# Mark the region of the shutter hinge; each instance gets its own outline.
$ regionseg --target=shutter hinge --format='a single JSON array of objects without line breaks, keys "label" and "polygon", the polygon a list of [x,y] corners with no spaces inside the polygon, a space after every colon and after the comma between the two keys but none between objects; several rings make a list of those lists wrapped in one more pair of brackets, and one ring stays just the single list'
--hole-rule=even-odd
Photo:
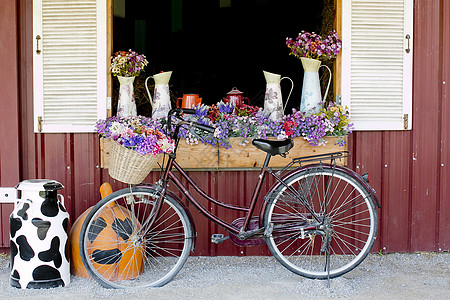
[{"label": "shutter hinge", "polygon": [[404,124],[404,129],[408,129],[408,114],[404,114],[403,118]]},{"label": "shutter hinge", "polygon": [[42,116],[38,116],[38,132],[42,132],[42,128],[43,120]]}]

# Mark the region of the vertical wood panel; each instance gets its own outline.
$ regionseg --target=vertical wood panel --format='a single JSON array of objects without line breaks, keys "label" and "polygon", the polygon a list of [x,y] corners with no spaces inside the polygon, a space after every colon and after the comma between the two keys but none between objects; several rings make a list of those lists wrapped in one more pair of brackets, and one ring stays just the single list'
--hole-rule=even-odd
[{"label": "vertical wood panel", "polygon": [[441,99],[442,103],[441,114],[442,129],[440,151],[440,176],[440,188],[438,217],[439,222],[438,231],[438,250],[446,250],[450,249],[450,203],[449,199],[450,189],[450,168],[450,120],[449,116],[450,110],[450,51],[450,1],[442,1],[442,15],[441,19],[443,31],[442,29],[441,39],[442,43],[440,48],[442,49],[441,59],[442,61],[442,69],[441,84],[442,88]]},{"label": "vertical wood panel", "polygon": [[98,202],[101,198],[99,188],[102,182],[100,182],[99,161],[98,148],[99,150],[99,140],[92,134],[75,134],[71,140],[70,150],[71,152],[71,158],[70,165],[66,166],[77,176],[73,176],[73,184],[76,188],[72,190],[72,204],[75,209],[74,212],[77,214],[81,214],[89,207]]},{"label": "vertical wood panel", "polygon": [[[382,206],[381,210],[378,209],[379,219],[383,220],[384,206],[382,179],[383,172],[382,167],[384,159],[383,140],[383,132],[355,132],[352,140],[353,154],[353,169],[360,174],[368,173],[369,175],[370,184],[375,190]],[[380,244],[383,244],[383,240],[386,230],[383,222],[380,221],[378,231],[378,239],[376,240],[374,248],[377,249],[381,248]]]},{"label": "vertical wood panel", "polygon": [[[19,119],[18,70],[17,60],[18,56],[17,41],[18,37],[17,26],[17,6],[15,0],[4,0],[1,5],[0,14],[0,56],[8,58],[2,60],[2,68],[3,72],[0,72],[0,82],[2,82],[2,88],[0,96],[1,109],[0,110],[0,128],[2,131],[0,142],[0,186],[10,187],[15,185],[19,182],[20,175],[19,152],[20,154],[19,142],[20,138],[19,133]],[[11,205],[4,205],[0,204],[0,213],[1,223],[0,238],[0,248],[5,247],[9,247],[9,214],[12,212]]]},{"label": "vertical wood panel", "polygon": [[410,165],[411,160],[410,155],[410,131],[397,131],[393,132],[385,132],[384,145],[385,152],[383,164],[382,189],[381,198],[383,199],[382,208],[382,224],[383,232],[381,242],[386,251],[391,252],[406,251],[408,248],[408,226],[404,225],[409,224],[410,190],[410,182],[411,178]]},{"label": "vertical wood panel", "polygon": [[439,110],[440,88],[438,70],[440,70],[439,59],[439,19],[439,1],[417,1],[414,32],[415,30],[414,83],[413,131],[412,138],[414,159],[412,166],[413,177],[412,182],[411,251],[423,249],[435,250],[437,195],[437,190],[439,178],[438,174],[439,170],[438,165],[439,134],[441,129],[438,122],[439,118]]}]

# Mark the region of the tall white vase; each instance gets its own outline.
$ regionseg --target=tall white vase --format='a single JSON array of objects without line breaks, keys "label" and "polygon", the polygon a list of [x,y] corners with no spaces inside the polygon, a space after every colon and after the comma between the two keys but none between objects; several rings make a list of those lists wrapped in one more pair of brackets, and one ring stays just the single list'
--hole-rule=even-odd
[{"label": "tall white vase", "polygon": [[305,112],[312,110],[316,112],[320,109],[319,104],[322,100],[320,87],[320,83],[318,71],[321,65],[321,60],[312,59],[301,57],[301,60],[304,71],[304,75],[303,82],[301,98],[300,111]]},{"label": "tall white vase", "polygon": [[127,77],[117,76],[120,84],[118,104],[117,112],[117,116],[119,117],[136,116],[137,114],[136,105],[134,95],[134,89],[133,84],[136,77]]}]

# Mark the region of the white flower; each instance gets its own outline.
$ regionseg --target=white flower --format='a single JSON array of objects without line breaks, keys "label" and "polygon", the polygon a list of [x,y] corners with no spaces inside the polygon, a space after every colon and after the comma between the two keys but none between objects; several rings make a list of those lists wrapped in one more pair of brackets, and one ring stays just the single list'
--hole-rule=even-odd
[{"label": "white flower", "polygon": [[221,131],[219,127],[217,127],[214,132],[213,135],[215,138],[219,138],[221,133]]},{"label": "white flower", "polygon": [[168,138],[164,137],[159,142],[161,146],[161,150],[166,153],[172,153],[174,150],[174,144],[170,142]]},{"label": "white flower", "polygon": [[284,130],[283,129],[277,137],[278,140],[284,140],[288,138],[288,136],[286,134]]},{"label": "white flower", "polygon": [[121,135],[125,127],[125,126],[120,123],[116,121],[114,122],[112,122],[110,127],[109,129],[112,135],[115,136]]}]

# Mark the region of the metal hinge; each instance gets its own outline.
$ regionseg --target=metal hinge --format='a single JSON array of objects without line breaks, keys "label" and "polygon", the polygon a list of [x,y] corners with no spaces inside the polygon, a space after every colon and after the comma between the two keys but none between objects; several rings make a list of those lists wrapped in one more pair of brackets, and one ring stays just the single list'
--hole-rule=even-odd
[{"label": "metal hinge", "polygon": [[408,114],[404,114],[403,118],[404,124],[404,129],[408,129]]},{"label": "metal hinge", "polygon": [[42,132],[42,128],[43,120],[42,116],[38,116],[38,132]]}]

